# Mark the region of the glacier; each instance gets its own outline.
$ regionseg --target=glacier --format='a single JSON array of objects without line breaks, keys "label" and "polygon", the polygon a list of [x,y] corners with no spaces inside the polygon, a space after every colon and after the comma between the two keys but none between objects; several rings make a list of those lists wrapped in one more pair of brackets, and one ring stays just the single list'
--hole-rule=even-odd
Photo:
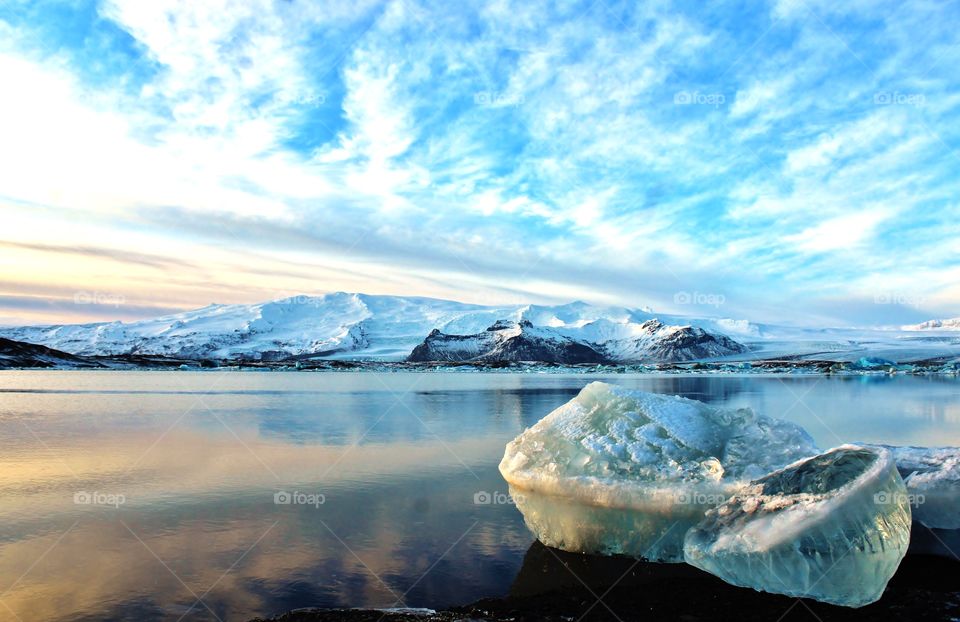
[{"label": "glacier", "polygon": [[901,326],[901,330],[908,331],[926,331],[930,332],[939,331],[960,331],[960,317],[955,318],[930,320],[917,324]]},{"label": "glacier", "polygon": [[732,584],[790,596],[807,597],[843,606],[858,607],[877,601],[908,550],[912,514],[905,487],[892,453],[884,449],[845,445],[799,461],[756,480],[719,507],[708,510],[702,521],[685,534],[684,555],[686,561]]},{"label": "glacier", "polygon": [[508,444],[499,468],[527,525],[544,544],[575,552],[627,555],[666,562],[683,562],[683,538],[685,531],[701,519],[705,510],[722,502],[747,481],[817,451],[812,439],[802,428],[791,423],[755,414],[749,409],[718,409],[690,399],[627,390],[595,381],[586,386],[573,400],[558,408]]}]

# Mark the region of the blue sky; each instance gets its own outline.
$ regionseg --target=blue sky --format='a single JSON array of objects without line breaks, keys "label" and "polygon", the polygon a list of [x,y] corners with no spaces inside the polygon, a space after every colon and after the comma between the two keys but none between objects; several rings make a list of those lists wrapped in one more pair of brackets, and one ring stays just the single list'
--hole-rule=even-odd
[{"label": "blue sky", "polygon": [[416,0],[381,2],[54,2],[0,1],[0,171],[0,263],[0,322],[15,323],[140,317],[217,302],[253,302],[287,294],[341,290],[444,297],[474,302],[560,302],[579,299],[681,313],[803,323],[890,325],[960,315],[960,96],[958,82],[960,4],[940,2],[788,0],[773,2],[424,2]]}]

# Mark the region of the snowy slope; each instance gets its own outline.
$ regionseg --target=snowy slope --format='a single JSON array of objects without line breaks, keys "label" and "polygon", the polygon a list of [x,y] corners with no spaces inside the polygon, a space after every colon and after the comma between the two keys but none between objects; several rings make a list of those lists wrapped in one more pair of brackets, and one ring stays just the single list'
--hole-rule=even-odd
[{"label": "snowy slope", "polygon": [[[944,320],[939,330],[871,330],[787,327],[730,319],[694,318],[620,307],[594,306],[580,301],[562,305],[526,305],[486,306],[420,297],[379,296],[339,292],[320,296],[299,296],[255,304],[213,305],[187,312],[135,322],[0,328],[0,337],[46,346],[76,355],[162,355],[181,358],[254,359],[281,359],[299,356],[361,359],[404,360],[435,328],[445,335],[479,335],[498,322],[529,322],[532,327],[553,331],[539,337],[589,345],[610,360],[687,360],[727,357],[737,360],[787,357],[856,360],[862,356],[879,356],[901,362],[928,358],[960,356],[960,335],[949,331],[950,321]],[[735,344],[747,345],[748,353]]]},{"label": "snowy slope", "polygon": [[779,326],[759,324],[760,338],[738,338],[751,349],[750,357],[757,359],[790,358],[814,360],[855,361],[862,357],[873,356],[900,362],[910,362],[931,359],[947,359],[960,356],[960,338],[957,334],[864,328],[811,328]]},{"label": "snowy slope", "polygon": [[[161,355],[191,358],[226,358],[279,359],[294,356],[313,356],[402,360],[436,328],[446,335],[477,335],[500,320],[511,322],[527,321],[533,326],[554,329],[564,338],[575,341],[629,339],[643,332],[638,326],[654,317],[649,313],[618,307],[599,307],[580,302],[554,306],[533,305],[485,306],[419,297],[378,296],[338,292],[321,296],[301,296],[249,305],[212,305],[196,310],[142,321],[32,327],[0,328],[0,336],[39,344],[80,355]],[[716,327],[716,320],[703,320],[704,327]]]},{"label": "snowy slope", "polygon": [[519,307],[497,308],[424,298],[408,298],[341,293],[320,296],[301,296],[251,305],[211,305],[197,310],[136,322],[8,328],[0,330],[0,336],[41,344],[82,355],[148,354],[201,358],[228,358],[246,356],[252,358],[279,358],[298,355],[354,355],[375,358],[403,358],[433,328],[454,325],[459,329],[476,332],[499,318],[520,313]]},{"label": "snowy slope", "polygon": [[902,329],[906,331],[960,331],[960,317],[957,318],[929,320],[918,324],[902,326]]},{"label": "snowy slope", "polygon": [[609,360],[595,345],[580,339],[572,338],[565,333],[574,332],[578,329],[565,330],[548,326],[534,326],[528,319],[518,321],[501,320],[480,333],[469,335],[454,335],[446,334],[437,329],[433,330],[422,343],[415,347],[407,360],[415,362],[432,361],[532,361],[569,364],[586,363],[603,363]]},{"label": "snowy slope", "polygon": [[628,362],[643,361],[658,361],[669,362],[719,358],[748,352],[750,348],[723,334],[688,325],[666,325],[657,319],[651,319],[637,326],[635,335],[600,343],[613,360]]},{"label": "snowy slope", "polygon": [[436,329],[414,350],[408,361],[534,361],[565,363],[598,363],[671,362],[723,357],[748,352],[746,347],[728,337],[689,326],[667,326],[655,319],[638,324],[625,320],[617,322],[602,318],[583,323],[583,319],[569,319],[567,324],[557,321],[545,326],[536,326],[529,320],[501,321],[479,333],[471,335],[450,335]]}]

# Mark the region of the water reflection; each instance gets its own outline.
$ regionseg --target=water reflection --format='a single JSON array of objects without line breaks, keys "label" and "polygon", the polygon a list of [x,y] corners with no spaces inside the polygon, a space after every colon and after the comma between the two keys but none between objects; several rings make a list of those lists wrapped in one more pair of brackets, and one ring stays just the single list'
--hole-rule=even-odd
[{"label": "water reflection", "polygon": [[[532,539],[513,506],[475,502],[474,494],[507,491],[496,467],[506,442],[598,377],[506,374],[373,374],[10,372],[0,374],[0,610],[27,619],[99,620],[242,619],[308,606],[442,606],[507,593]],[[630,387],[752,408],[804,424],[822,445],[836,444],[834,436],[892,443],[960,444],[958,382],[912,378],[879,379],[613,376],[606,380]],[[323,494],[325,502],[316,506],[273,503],[276,491]],[[118,507],[74,503],[77,492],[123,495]]]}]

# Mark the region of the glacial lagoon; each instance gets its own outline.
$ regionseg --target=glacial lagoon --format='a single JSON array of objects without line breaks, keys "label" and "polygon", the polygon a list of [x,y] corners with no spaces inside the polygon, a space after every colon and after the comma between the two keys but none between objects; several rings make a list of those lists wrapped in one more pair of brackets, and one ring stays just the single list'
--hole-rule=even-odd
[{"label": "glacial lagoon", "polygon": [[960,380],[955,376],[742,376],[377,373],[138,372],[25,371],[0,374],[0,618],[15,614],[23,619],[156,620],[246,619],[302,607],[441,607],[508,593],[533,542],[497,469],[506,443],[594,380],[726,406],[743,406],[802,425],[822,448],[853,441],[902,445],[960,445]]}]

